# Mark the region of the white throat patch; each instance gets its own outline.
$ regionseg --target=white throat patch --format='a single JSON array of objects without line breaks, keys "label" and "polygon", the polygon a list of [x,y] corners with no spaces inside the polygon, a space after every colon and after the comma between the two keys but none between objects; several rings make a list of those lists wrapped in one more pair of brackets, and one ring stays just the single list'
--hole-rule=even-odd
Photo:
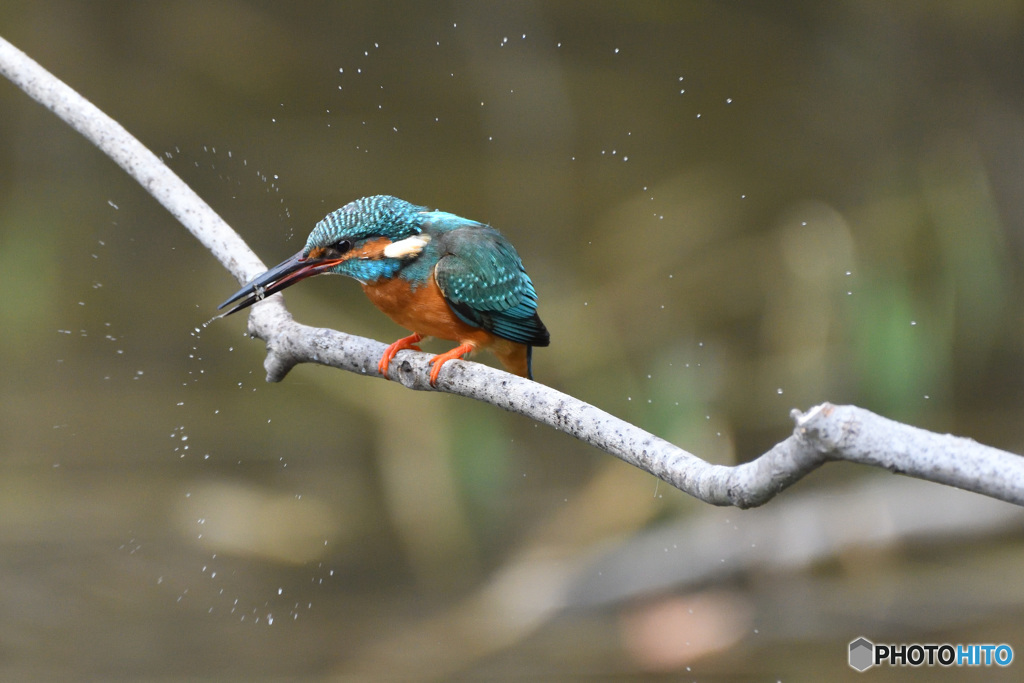
[{"label": "white throat patch", "polygon": [[383,255],[388,258],[405,259],[414,257],[419,255],[425,246],[431,241],[431,237],[425,234],[421,234],[397,241],[387,245],[383,251]]}]

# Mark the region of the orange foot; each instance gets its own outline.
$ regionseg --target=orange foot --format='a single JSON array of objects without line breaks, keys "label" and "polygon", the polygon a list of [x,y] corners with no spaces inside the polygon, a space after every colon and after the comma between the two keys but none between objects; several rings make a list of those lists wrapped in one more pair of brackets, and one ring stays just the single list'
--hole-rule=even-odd
[{"label": "orange foot", "polygon": [[388,346],[378,365],[378,372],[387,380],[389,365],[391,361],[400,350],[411,349],[418,351],[422,350],[416,345],[423,340],[423,336],[417,333],[411,335],[398,340]]},{"label": "orange foot", "polygon": [[433,367],[429,376],[429,381],[432,386],[436,387],[437,381],[441,370],[444,363],[453,359],[460,359],[465,355],[475,350],[476,346],[470,343],[465,343],[445,353],[433,357],[429,362]]}]

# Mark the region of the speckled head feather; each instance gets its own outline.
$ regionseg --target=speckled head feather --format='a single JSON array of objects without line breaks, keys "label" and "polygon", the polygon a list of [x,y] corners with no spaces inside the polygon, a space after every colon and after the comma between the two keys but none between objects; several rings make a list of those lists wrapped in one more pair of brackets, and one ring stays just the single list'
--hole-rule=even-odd
[{"label": "speckled head feather", "polygon": [[334,211],[318,222],[308,237],[304,250],[307,255],[313,248],[329,246],[345,239],[355,242],[372,237],[387,237],[393,241],[397,241],[419,233],[420,229],[418,215],[426,209],[392,196],[384,195],[375,195],[355,200]]}]

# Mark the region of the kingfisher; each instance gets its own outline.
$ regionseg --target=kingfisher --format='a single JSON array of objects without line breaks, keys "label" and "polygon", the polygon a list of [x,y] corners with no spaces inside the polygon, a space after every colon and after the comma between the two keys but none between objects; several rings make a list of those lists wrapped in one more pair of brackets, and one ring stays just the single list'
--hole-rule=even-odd
[{"label": "kingfisher", "polygon": [[358,281],[371,303],[412,334],[390,344],[379,361],[378,372],[386,378],[391,360],[403,349],[420,350],[419,343],[430,337],[457,342],[457,347],[431,358],[430,382],[435,387],[443,364],[481,349],[490,349],[510,373],[532,379],[532,347],[549,345],[550,335],[537,313],[538,300],[535,288],[512,244],[492,226],[442,211],[431,210],[389,195],[377,195],[354,200],[319,220],[299,252],[252,280],[217,308],[223,309],[234,304],[222,317],[245,308],[308,277],[324,273],[346,275]]}]

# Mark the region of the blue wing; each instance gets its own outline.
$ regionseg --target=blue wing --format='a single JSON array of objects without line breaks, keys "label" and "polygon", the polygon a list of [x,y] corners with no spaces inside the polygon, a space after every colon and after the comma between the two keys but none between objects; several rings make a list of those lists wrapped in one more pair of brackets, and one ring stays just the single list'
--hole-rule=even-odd
[{"label": "blue wing", "polygon": [[496,230],[487,225],[466,221],[459,227],[439,234],[442,254],[434,269],[435,279],[444,297],[458,317],[468,324],[482,328],[500,337],[531,346],[547,346],[550,340],[548,331],[537,314],[537,294],[513,246]]}]

